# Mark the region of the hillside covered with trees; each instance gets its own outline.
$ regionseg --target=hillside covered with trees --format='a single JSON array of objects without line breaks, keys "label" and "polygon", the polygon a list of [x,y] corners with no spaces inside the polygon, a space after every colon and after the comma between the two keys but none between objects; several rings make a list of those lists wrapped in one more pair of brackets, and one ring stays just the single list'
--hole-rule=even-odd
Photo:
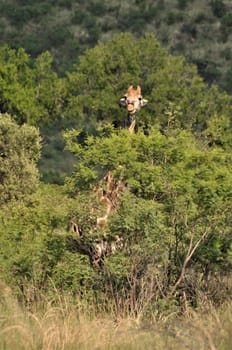
[{"label": "hillside covered with trees", "polygon": [[[231,146],[231,97],[214,86],[207,86],[197,72],[196,66],[189,64],[183,57],[171,56],[150,33],[137,39],[128,33],[121,33],[85,52],[71,72],[61,77],[54,73],[51,56],[47,51],[33,59],[22,49],[15,50],[3,45],[0,51],[0,92],[1,104],[0,127],[0,186],[1,190],[0,233],[0,256],[3,311],[3,343],[8,350],[15,341],[5,335],[15,321],[7,312],[13,313],[8,301],[17,299],[23,309],[33,313],[38,320],[49,305],[58,306],[67,320],[72,318],[70,311],[75,305],[77,312],[88,312],[90,319],[96,314],[118,319],[129,318],[135,320],[139,327],[170,318],[174,321],[182,315],[189,318],[194,310],[220,309],[227,303],[231,308],[231,207],[232,203]],[[49,125],[58,128],[60,139],[54,140],[61,149],[61,155],[65,158],[72,154],[73,171],[68,176],[64,170],[64,185],[54,185],[42,183],[38,169],[38,160],[44,140],[38,132]],[[143,94],[149,103],[137,115],[137,130],[133,134],[124,128],[125,110],[120,108],[118,102],[128,86],[128,82],[141,85]],[[220,349],[227,349],[231,326],[225,313],[221,313],[222,331],[214,335],[211,328],[203,344],[214,344]],[[28,337],[15,326],[23,349],[27,349],[32,325],[26,318]],[[104,216],[104,201],[112,200],[112,209],[104,225],[98,224]],[[40,319],[40,335],[45,343],[48,336]],[[147,349],[153,348],[152,335]],[[65,347],[72,340],[66,338]]]},{"label": "hillside covered with trees", "polygon": [[141,1],[101,0],[82,1],[72,0],[65,1],[61,0],[48,1],[18,0],[0,0],[0,27],[1,33],[0,44],[8,44],[16,49],[22,47],[34,57],[47,50],[51,51],[54,58],[54,68],[61,74],[71,70],[73,64],[86,49],[95,46],[99,40],[109,40],[113,34],[121,32],[130,32],[137,37],[148,32],[155,34],[162,46],[168,49],[170,53],[185,56],[189,61],[197,65],[200,73],[208,83],[216,83],[223,89],[232,93],[231,66],[232,52],[232,4],[230,0],[159,0],[155,1],[145,0]]},{"label": "hillside covered with trees", "polygon": [[[131,32],[133,36],[138,38],[146,33],[153,33],[162,47],[166,48],[171,54],[184,56],[187,62],[195,64],[199,73],[207,84],[216,84],[222,92],[224,90],[231,94],[231,61],[232,53],[231,21],[232,11],[231,2],[227,0],[187,0],[131,1],[99,1],[95,0],[86,2],[73,0],[65,1],[6,1],[0,0],[0,26],[1,32],[0,45],[9,45],[9,47],[17,49],[24,48],[27,54],[28,65],[31,66],[31,60],[35,62],[39,56],[49,51],[51,56],[50,61],[47,65],[52,72],[54,84],[56,77],[65,77],[67,73],[74,71],[86,49],[93,48],[100,41],[105,42],[111,39],[113,34],[123,32]],[[68,127],[66,118],[62,118],[58,121],[53,117],[48,119],[41,129],[43,140],[42,157],[39,165],[44,182],[63,184],[66,175],[72,171],[73,159],[68,152],[63,158],[64,144],[62,130]],[[51,106],[47,95],[46,111],[40,110],[39,115],[43,114],[43,121],[48,112],[53,115],[58,113],[60,117],[62,113],[59,109],[62,103],[58,100]],[[40,118],[37,111],[27,109],[26,114],[31,113]],[[55,89],[62,89],[63,85],[59,79],[59,86],[53,87]],[[63,99],[66,92],[60,90]],[[46,87],[45,82],[43,88],[45,93]],[[54,94],[50,89],[49,94]]]}]

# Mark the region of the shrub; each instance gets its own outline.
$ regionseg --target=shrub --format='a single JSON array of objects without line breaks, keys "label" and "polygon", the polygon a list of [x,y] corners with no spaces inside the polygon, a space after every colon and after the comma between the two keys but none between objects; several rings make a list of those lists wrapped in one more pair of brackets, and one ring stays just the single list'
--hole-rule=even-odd
[{"label": "shrub", "polygon": [[38,185],[39,176],[36,164],[40,155],[40,138],[38,130],[36,128],[27,125],[19,126],[7,115],[0,114],[0,189],[1,195],[0,202],[0,206],[13,199],[17,198],[22,198],[34,191]]},{"label": "shrub", "polygon": [[229,13],[225,14],[222,18],[221,22],[224,27],[231,27],[232,25],[232,13]]},{"label": "shrub", "polygon": [[187,7],[189,0],[178,0],[178,8],[182,10],[183,10]]},{"label": "shrub", "polygon": [[226,6],[223,1],[224,0],[211,0],[210,3],[210,5],[212,9],[213,14],[217,17],[221,18],[222,17],[226,14]]}]

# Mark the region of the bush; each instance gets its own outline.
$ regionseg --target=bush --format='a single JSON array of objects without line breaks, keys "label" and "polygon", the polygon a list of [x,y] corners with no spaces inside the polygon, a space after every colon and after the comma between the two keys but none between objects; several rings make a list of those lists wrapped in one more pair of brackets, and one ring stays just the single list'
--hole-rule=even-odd
[{"label": "bush", "polygon": [[[67,135],[69,148],[74,151],[78,159],[75,172],[66,185],[71,194],[81,190],[87,194],[95,186],[98,178],[109,168],[116,178],[121,174],[127,190],[120,196],[120,206],[111,218],[108,229],[104,236],[105,240],[120,236],[125,248],[108,258],[106,264],[106,274],[102,276],[102,286],[117,296],[129,295],[134,306],[144,292],[144,286],[150,286],[150,301],[155,303],[166,296],[172,297],[177,296],[176,303],[180,303],[184,295],[192,305],[197,305],[198,288],[206,288],[208,276],[221,272],[223,274],[231,268],[231,239],[229,222],[231,206],[230,199],[232,188],[231,176],[227,162],[230,151],[217,146],[204,147],[202,142],[198,141],[190,131],[181,131],[177,128],[161,133],[156,128],[151,128],[148,136],[141,133],[130,136],[126,130],[115,131],[109,136],[88,137],[83,145],[78,144],[74,130]],[[92,233],[101,233],[91,228],[91,221],[89,228],[83,226],[82,234],[86,243],[88,243]],[[80,201],[76,211],[81,214],[84,202]],[[207,131],[213,133],[212,124]],[[221,132],[225,135],[225,130]],[[82,221],[86,224],[86,219]]]},{"label": "bush", "polygon": [[87,7],[89,11],[90,12],[94,15],[97,16],[101,16],[102,18],[106,12],[107,11],[106,6],[104,2],[105,1],[97,0],[99,1],[94,0],[96,1],[91,1],[88,5],[88,7]]},{"label": "bush", "polygon": [[225,14],[222,18],[221,22],[224,27],[231,27],[232,25],[232,13],[229,13]]},{"label": "bush", "polygon": [[232,22],[232,13],[228,13],[222,17],[221,22],[221,28],[222,38],[223,42],[226,42],[228,40],[228,36],[229,36],[231,32]]},{"label": "bush", "polygon": [[38,185],[39,176],[36,164],[40,155],[40,138],[38,130],[31,126],[24,124],[23,126],[19,126],[7,115],[0,114],[0,189],[1,195],[0,202],[0,206],[13,199],[17,199],[22,198],[34,191]]},{"label": "bush", "polygon": [[169,12],[167,15],[166,21],[168,25],[171,25],[177,22],[181,22],[179,21],[183,20],[183,16],[178,12]]},{"label": "bush", "polygon": [[221,18],[222,17],[226,14],[226,6],[223,1],[224,0],[211,0],[210,5],[212,9],[213,14],[217,17]]},{"label": "bush", "polygon": [[224,59],[229,60],[232,58],[232,49],[230,47],[226,47],[221,53],[221,55]]},{"label": "bush", "polygon": [[20,297],[26,297],[26,289],[31,290],[31,297],[37,297],[33,292],[34,288],[40,290],[41,292],[49,289],[50,279],[55,272],[57,264],[62,264],[63,256],[65,252],[65,241],[62,235],[66,227],[68,219],[68,209],[71,202],[58,187],[45,185],[39,188],[38,191],[27,197],[23,200],[13,200],[6,205],[2,206],[0,216],[0,252],[1,274],[11,287],[17,291]]},{"label": "bush", "polygon": [[225,75],[225,89],[228,91],[232,92],[232,67],[229,69],[228,70]]},{"label": "bush", "polygon": [[178,8],[182,10],[183,10],[187,7],[189,0],[178,0]]}]

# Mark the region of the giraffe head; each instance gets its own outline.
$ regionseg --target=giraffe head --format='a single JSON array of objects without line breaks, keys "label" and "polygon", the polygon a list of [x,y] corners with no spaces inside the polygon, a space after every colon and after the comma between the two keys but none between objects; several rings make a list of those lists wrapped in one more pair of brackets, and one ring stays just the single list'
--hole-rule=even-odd
[{"label": "giraffe head", "polygon": [[131,85],[128,89],[125,95],[121,98],[120,97],[120,102],[119,102],[122,107],[127,108],[128,114],[128,115],[133,116],[137,115],[136,114],[141,108],[142,107],[147,104],[148,101],[142,97],[141,92],[141,87],[138,85],[136,89],[133,88],[133,85]]}]

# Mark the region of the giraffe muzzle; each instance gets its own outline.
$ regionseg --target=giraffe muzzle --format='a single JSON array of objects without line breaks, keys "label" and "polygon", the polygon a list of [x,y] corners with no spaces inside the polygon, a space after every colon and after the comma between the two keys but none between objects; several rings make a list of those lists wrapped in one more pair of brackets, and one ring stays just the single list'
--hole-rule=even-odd
[{"label": "giraffe muzzle", "polygon": [[127,111],[131,114],[135,112],[135,109],[133,105],[132,104],[128,104],[127,109]]}]

